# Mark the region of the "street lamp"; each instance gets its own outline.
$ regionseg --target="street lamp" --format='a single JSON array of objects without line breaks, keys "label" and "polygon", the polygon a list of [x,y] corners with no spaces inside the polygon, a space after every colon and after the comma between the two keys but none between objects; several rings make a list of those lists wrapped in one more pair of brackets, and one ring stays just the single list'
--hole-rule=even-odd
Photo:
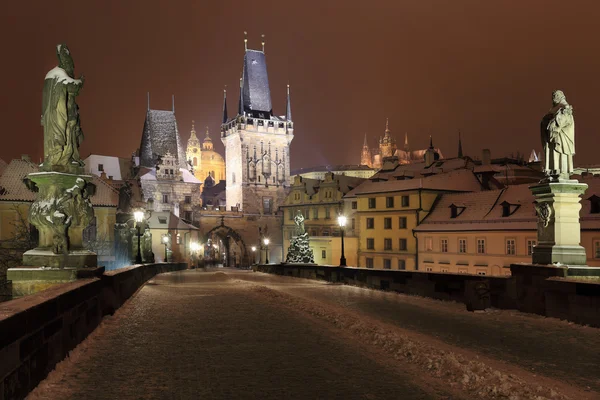
[{"label": "street lamp", "polygon": [[251,250],[253,253],[253,263],[256,264],[256,246],[252,246],[251,249]]},{"label": "street lamp", "polygon": [[346,266],[346,260],[344,250],[344,228],[348,219],[345,216],[341,215],[339,216],[338,217],[338,223],[341,229],[340,228],[341,234],[341,249],[340,266]]},{"label": "street lamp", "polygon": [[268,255],[269,251],[268,250],[269,241],[270,242],[268,238],[265,238],[263,242],[264,242],[265,248],[265,258],[266,256],[265,263],[268,264],[269,264]]},{"label": "street lamp", "polygon": [[169,237],[168,234],[164,234],[162,238],[163,243],[165,246],[165,253],[164,262],[168,262],[168,256],[167,249],[169,241]]},{"label": "street lamp", "polygon": [[137,232],[138,244],[138,252],[136,258],[136,264],[142,264],[141,247],[141,226],[144,219],[144,212],[140,210],[136,210],[133,214],[134,214],[134,218],[136,223]]},{"label": "street lamp", "polygon": [[198,268],[199,266],[200,252],[203,247],[202,244],[200,244],[196,242],[191,242],[190,244],[190,248],[192,252],[192,257],[195,262],[195,267]]}]

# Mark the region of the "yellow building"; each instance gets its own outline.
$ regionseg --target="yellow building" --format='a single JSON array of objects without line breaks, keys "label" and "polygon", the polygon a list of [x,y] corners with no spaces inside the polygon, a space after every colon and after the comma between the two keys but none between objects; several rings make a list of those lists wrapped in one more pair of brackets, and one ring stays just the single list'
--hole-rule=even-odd
[{"label": "yellow building", "polygon": [[[459,273],[485,275],[510,275],[510,265],[516,263],[531,263],[533,247],[537,244],[537,220],[533,197],[528,184],[511,186],[504,189],[476,193],[450,194],[442,196],[432,211],[419,226],[414,229],[418,244],[418,262],[419,270],[435,272]],[[579,180],[590,185],[582,199],[581,220],[581,244],[586,250],[588,266],[600,267],[600,177]]]},{"label": "yellow building", "polygon": [[358,234],[358,267],[378,269],[413,270],[417,269],[417,242],[412,232],[428,214],[437,198],[443,193],[473,191],[481,191],[481,184],[470,170],[462,169],[447,173],[415,179],[389,180],[372,179],[363,183],[345,196],[345,200],[351,203],[351,208],[356,209],[356,223],[359,227]]},{"label": "yellow building", "polygon": [[329,173],[325,173],[323,180],[304,178],[300,176],[295,176],[289,193],[282,207],[283,213],[284,260],[295,230],[294,216],[300,210],[304,217],[305,230],[309,233],[310,246],[313,251],[315,263],[322,265],[339,265],[341,254],[341,244],[340,227],[338,223],[338,215],[344,214],[348,221],[344,231],[345,235],[344,242],[346,262],[350,267],[357,264],[356,254],[358,239],[354,233],[356,224],[352,209],[345,210],[343,196],[362,183],[364,179]]},{"label": "yellow building", "polygon": [[[14,159],[5,169],[0,177],[0,240],[3,248],[17,249],[12,252],[0,252],[0,266],[14,259],[20,259],[22,251],[32,248],[29,244],[37,245],[36,230],[27,220],[29,208],[35,199],[36,194],[28,189],[22,181],[30,173],[39,172],[39,168],[26,155],[22,159]],[[102,179],[94,175],[92,183],[96,186],[96,190],[91,199],[94,210],[94,218],[92,222],[83,232],[84,241],[89,249],[98,253],[98,265],[109,265],[115,260],[114,247],[114,229],[119,196],[118,191]],[[26,237],[30,231],[32,236]],[[0,270],[0,275],[4,274]]]},{"label": "yellow building", "polygon": [[195,177],[203,182],[209,174],[217,183],[221,180],[225,180],[225,163],[223,157],[214,150],[213,143],[209,135],[208,126],[206,130],[206,135],[201,145],[196,133],[193,122],[192,127],[186,150],[186,158],[193,168]]},{"label": "yellow building", "polygon": [[[171,212],[153,212],[148,220],[148,226],[152,236],[152,250],[156,262],[165,262],[165,245],[168,253],[168,261],[177,262],[192,262],[191,243],[195,242],[199,243],[199,229],[183,221]],[[165,241],[165,237],[169,238]]]}]

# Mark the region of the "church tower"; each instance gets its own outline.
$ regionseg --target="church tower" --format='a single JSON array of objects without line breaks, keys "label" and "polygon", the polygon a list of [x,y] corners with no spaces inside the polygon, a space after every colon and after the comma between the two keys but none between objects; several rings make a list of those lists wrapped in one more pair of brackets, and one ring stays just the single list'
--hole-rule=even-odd
[{"label": "church tower", "polygon": [[231,118],[227,116],[226,100],[223,109],[223,123],[221,127],[221,138],[226,150],[226,200],[227,208],[236,207],[248,214],[273,214],[283,202],[290,184],[290,166],[289,147],[293,139],[294,125],[292,120],[290,90],[288,84],[286,114],[278,116],[273,113],[263,41],[262,50],[249,50],[245,39],[245,51],[242,74],[240,81],[240,95],[237,115]]},{"label": "church tower", "polygon": [[190,164],[194,171],[199,170],[201,165],[201,150],[200,143],[196,135],[194,121],[192,121],[192,126],[190,134],[190,138],[188,140],[186,150],[186,158],[189,164]]},{"label": "church tower", "polygon": [[389,127],[389,122],[386,118],[386,127],[384,137],[380,138],[379,145],[380,153],[382,161],[385,158],[394,156],[396,149],[396,144],[395,139],[391,138]]},{"label": "church tower", "polygon": [[364,141],[361,153],[360,165],[365,165],[371,167],[373,166],[372,157],[371,152],[368,146],[367,140],[367,136],[365,133]]}]

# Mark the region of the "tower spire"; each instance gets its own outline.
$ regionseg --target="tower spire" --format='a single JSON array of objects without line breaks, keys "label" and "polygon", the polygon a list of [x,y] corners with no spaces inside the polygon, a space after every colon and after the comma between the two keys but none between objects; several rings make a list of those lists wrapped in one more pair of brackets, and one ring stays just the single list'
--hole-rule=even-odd
[{"label": "tower spire", "polygon": [[287,100],[286,119],[288,121],[292,121],[291,101],[290,92],[290,86],[288,83],[287,88]]},{"label": "tower spire", "polygon": [[247,37],[247,33],[248,32],[244,31],[244,45],[246,52],[247,50],[247,44],[248,40]]},{"label": "tower spire", "polygon": [[238,111],[238,115],[244,115],[244,111],[243,94],[243,80],[241,76],[240,79],[240,87]]},{"label": "tower spire", "polygon": [[434,149],[432,142],[432,135],[430,135],[430,143],[429,147],[430,149]]},{"label": "tower spire", "polygon": [[367,134],[365,133],[363,146],[364,148],[368,148],[367,138]]},{"label": "tower spire", "polygon": [[228,119],[227,104],[227,97],[226,86],[223,91],[224,92],[223,109],[223,118],[222,123],[226,123]]},{"label": "tower spire", "polygon": [[459,129],[458,137],[459,135],[458,142],[458,156],[459,158],[463,158],[463,152],[462,148],[461,133]]},{"label": "tower spire", "polygon": [[389,136],[390,131],[389,128],[389,120],[386,116],[386,123],[385,136]]},{"label": "tower spire", "polygon": [[264,54],[265,48],[265,35],[263,34],[261,35],[262,41],[261,40],[262,47],[262,51]]},{"label": "tower spire", "polygon": [[172,112],[175,113],[175,104],[174,95],[172,95]]},{"label": "tower spire", "polygon": [[150,95],[148,91],[147,93],[147,111],[151,110],[150,109]]},{"label": "tower spire", "polygon": [[405,132],[405,138],[404,149],[407,153],[409,151],[408,136],[407,132]]}]

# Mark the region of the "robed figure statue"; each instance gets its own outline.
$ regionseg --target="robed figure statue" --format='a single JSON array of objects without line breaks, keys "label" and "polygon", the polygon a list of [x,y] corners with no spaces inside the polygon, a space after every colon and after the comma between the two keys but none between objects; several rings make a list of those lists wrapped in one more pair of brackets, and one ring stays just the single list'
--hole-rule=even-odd
[{"label": "robed figure statue", "polygon": [[80,126],[79,108],[75,101],[76,97],[83,86],[84,80],[83,76],[79,79],[74,79],[74,63],[67,45],[62,44],[57,46],[57,56],[60,64],[48,72],[45,78],[43,93],[42,116],[41,123],[44,128],[44,169],[71,172],[72,168],[84,166],[78,150],[83,138],[83,133]]},{"label": "robed figure statue", "polygon": [[573,156],[575,153],[574,128],[573,107],[567,103],[564,93],[559,90],[553,91],[553,106],[541,121],[541,139],[544,151],[544,173],[552,180],[559,178],[568,179],[573,170]]}]

